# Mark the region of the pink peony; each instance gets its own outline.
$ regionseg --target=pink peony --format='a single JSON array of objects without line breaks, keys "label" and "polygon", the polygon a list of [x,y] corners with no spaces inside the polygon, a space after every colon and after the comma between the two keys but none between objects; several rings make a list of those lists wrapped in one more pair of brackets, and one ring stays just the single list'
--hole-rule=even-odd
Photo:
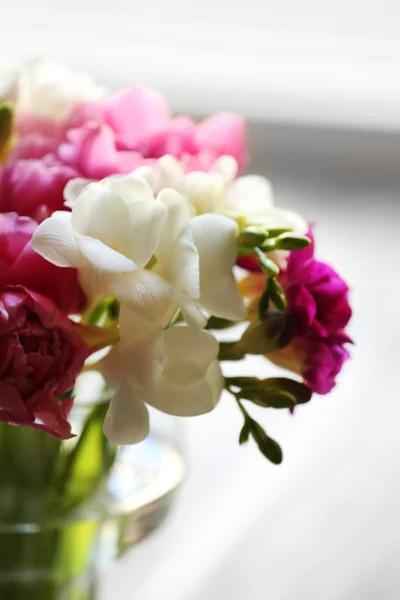
[{"label": "pink peony", "polygon": [[0,175],[0,212],[16,211],[21,215],[30,216],[39,222],[51,215],[53,211],[63,209],[63,191],[66,184],[70,179],[78,176],[77,172],[72,168],[63,164],[51,154],[39,159],[23,159],[7,163]]},{"label": "pink peony", "polygon": [[21,285],[33,291],[44,295],[51,299],[59,308],[68,314],[79,313],[85,303],[85,297],[79,285],[76,270],[57,267],[47,261],[34,251],[31,245],[31,238],[37,226],[36,222],[28,217],[22,217],[13,212],[0,215],[0,291],[6,284]]},{"label": "pink peony", "polygon": [[7,286],[0,294],[0,420],[17,425],[30,426],[44,431],[60,439],[72,438],[71,427],[67,419],[73,399],[59,401],[59,397],[71,391],[88,355],[88,349],[85,343],[74,330],[72,322],[48,298],[19,286]]},{"label": "pink peony", "polygon": [[[282,350],[275,352],[267,356],[274,362],[301,375],[312,391],[321,394],[326,394],[334,387],[336,378],[349,354],[344,345],[352,342],[344,330],[350,319],[352,312],[348,300],[348,287],[336,271],[327,264],[317,261],[314,257],[314,241],[308,248],[290,253],[286,270],[278,277],[285,291],[287,302],[286,325],[282,337],[290,339],[290,343]],[[312,231],[307,234],[313,240]]]},{"label": "pink peony", "polygon": [[149,88],[137,86],[122,91],[100,103],[82,105],[73,111],[66,126],[66,141],[59,146],[58,156],[65,163],[79,171],[81,175],[88,178],[97,179],[116,173],[127,173],[144,164],[151,164],[158,158],[166,154],[172,154],[182,161],[187,171],[198,170],[209,170],[218,157],[225,154],[234,156],[242,168],[246,160],[247,152],[246,134],[243,121],[236,115],[225,113],[215,115],[198,124],[185,117],[172,118],[164,99],[155,91]]}]

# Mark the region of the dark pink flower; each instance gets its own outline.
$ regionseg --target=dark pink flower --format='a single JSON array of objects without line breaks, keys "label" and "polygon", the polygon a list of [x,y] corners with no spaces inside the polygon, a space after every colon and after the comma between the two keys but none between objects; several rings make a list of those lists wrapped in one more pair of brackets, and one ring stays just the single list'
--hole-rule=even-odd
[{"label": "dark pink flower", "polygon": [[69,180],[78,176],[77,170],[63,164],[52,155],[48,155],[39,159],[24,159],[8,162],[0,174],[0,212],[7,212],[14,211],[22,215],[30,216],[39,222],[50,215],[56,210],[63,209],[63,191],[66,184]]},{"label": "dark pink flower", "polygon": [[23,217],[12,212],[0,214],[0,290],[6,285],[10,284],[23,286],[48,297],[63,311],[68,314],[79,313],[85,304],[85,296],[78,282],[76,269],[59,268],[47,261],[34,251],[31,245],[31,238],[37,226],[37,222],[28,217]]},{"label": "dark pink flower", "polygon": [[236,115],[225,113],[215,115],[198,124],[186,117],[172,118],[163,97],[154,90],[145,87],[137,86],[122,91],[101,103],[92,103],[78,107],[72,112],[66,125],[66,140],[59,146],[58,156],[65,163],[79,171],[83,177],[98,179],[114,173],[126,173],[144,164],[152,164],[157,159],[166,154],[172,154],[182,161],[187,172],[194,170],[209,170],[218,157],[225,154],[233,155],[242,168],[247,158],[247,146],[244,122]]},{"label": "dark pink flower", "polygon": [[0,294],[0,420],[17,425],[30,426],[44,431],[62,440],[72,436],[71,427],[67,420],[73,399],[59,401],[60,396],[70,393],[88,355],[87,345],[74,330],[72,322],[56,306],[50,299],[19,286],[7,286]]},{"label": "dark pink flower", "polygon": [[348,299],[348,287],[341,277],[332,267],[315,259],[313,235],[309,231],[308,236],[312,238],[312,243],[307,249],[290,252],[286,270],[278,277],[285,291],[287,301],[286,326],[281,335],[291,341],[286,347],[268,356],[274,362],[301,375],[312,391],[321,394],[326,394],[334,387],[336,378],[349,354],[344,345],[352,342],[344,330],[350,319],[352,312]]}]

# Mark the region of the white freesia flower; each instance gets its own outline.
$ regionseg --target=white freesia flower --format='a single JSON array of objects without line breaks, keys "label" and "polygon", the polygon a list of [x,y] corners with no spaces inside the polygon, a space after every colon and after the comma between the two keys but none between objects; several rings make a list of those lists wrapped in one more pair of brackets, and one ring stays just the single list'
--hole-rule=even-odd
[{"label": "white freesia flower", "polygon": [[[74,203],[72,212],[58,211],[41,223],[35,232],[32,242],[34,249],[48,260],[60,267],[74,267],[78,269],[81,284],[87,295],[93,302],[107,295],[117,295],[114,291],[129,287],[130,299],[135,308],[150,320],[167,312],[171,302],[171,295],[167,285],[160,278],[145,267],[152,258],[166,220],[166,208],[159,199],[155,199],[147,183],[140,178],[128,176],[120,179],[109,178],[97,183],[92,183],[83,189]],[[129,280],[129,286],[124,283]]]},{"label": "white freesia flower", "polygon": [[128,305],[146,320],[167,324],[179,306],[188,321],[203,327],[207,319],[201,309],[232,320],[239,320],[245,317],[244,303],[235,283],[233,272],[236,256],[237,224],[230,219],[219,215],[203,215],[192,219],[188,204],[175,190],[162,189],[155,199],[147,182],[136,174],[125,176],[113,176],[85,186],[86,182],[79,181],[71,182],[66,194],[73,213],[57,212],[38,226],[33,238],[33,248],[51,262],[59,266],[78,268],[81,285],[92,301],[111,294],[122,303]]},{"label": "white freesia flower", "polygon": [[179,416],[194,416],[208,412],[214,408],[220,397],[223,387],[223,379],[217,357],[219,346],[217,341],[211,333],[191,326],[177,326],[162,330],[151,330],[128,309],[122,306],[120,330],[121,340],[100,364],[100,368],[109,385],[116,390],[104,423],[104,434],[113,442],[119,444],[130,444],[139,442],[147,436],[149,431],[149,416],[146,403],[166,413]]},{"label": "white freesia flower", "polygon": [[156,191],[160,184],[174,188],[186,198],[196,214],[217,213],[228,215],[235,219],[245,219],[247,224],[259,224],[269,228],[292,228],[295,232],[304,234],[308,229],[307,223],[298,215],[291,211],[283,210],[275,206],[271,184],[266,178],[255,175],[248,175],[235,179],[238,168],[235,159],[229,156],[224,156],[218,159],[210,172],[196,171],[185,175],[182,166],[178,160],[171,156],[164,156],[158,162],[156,173],[148,179]]},{"label": "white freesia flower", "polygon": [[30,61],[22,68],[18,83],[17,110],[22,113],[29,113],[41,118],[50,119],[58,121],[64,119],[75,106],[80,103],[100,100],[104,95],[103,89],[97,86],[87,74],[72,71],[67,66],[45,59],[35,59]]}]

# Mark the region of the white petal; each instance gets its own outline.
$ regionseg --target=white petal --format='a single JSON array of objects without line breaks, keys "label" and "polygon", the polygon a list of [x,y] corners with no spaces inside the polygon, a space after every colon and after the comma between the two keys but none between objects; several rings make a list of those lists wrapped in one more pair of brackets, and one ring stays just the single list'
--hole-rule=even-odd
[{"label": "white petal", "polygon": [[141,175],[137,175],[136,171],[126,175],[111,176],[102,180],[101,183],[107,186],[127,204],[134,203],[142,203],[149,202],[154,199],[152,188],[148,180]]},{"label": "white petal", "polygon": [[219,344],[213,335],[209,332],[186,326],[178,326],[167,329],[164,333],[164,368],[154,392],[146,397],[146,402],[168,414],[186,416],[203,414],[212,410],[218,401],[223,387],[223,380],[217,359]]},{"label": "white petal", "polygon": [[166,362],[182,360],[197,366],[203,373],[217,357],[219,350],[219,344],[215,337],[211,332],[187,326],[175,326],[167,329],[164,333],[164,347]]},{"label": "white petal", "polygon": [[140,268],[146,265],[153,255],[156,246],[164,225],[166,214],[166,209],[159,201],[155,200],[148,184],[141,178],[132,174],[127,176],[113,176],[87,186],[75,201],[72,212],[72,224],[75,231],[83,235],[97,239],[116,250],[133,261]]},{"label": "white petal", "polygon": [[185,320],[188,324],[201,329],[204,328],[207,322],[208,318],[203,311],[196,300],[194,300],[185,294],[180,292],[175,288],[173,291],[173,296],[181,310]]},{"label": "white petal", "polygon": [[260,176],[254,175],[248,175],[233,181],[226,192],[219,208],[219,212],[228,212],[238,213],[242,215],[261,215],[274,205],[273,193],[271,183],[266,179]]},{"label": "white petal", "polygon": [[184,175],[184,168],[178,159],[171,155],[165,155],[158,160],[157,165],[158,169],[156,183],[156,190],[159,191],[165,188],[175,188],[176,185]]},{"label": "white petal", "polygon": [[36,229],[32,238],[32,248],[47,260],[59,267],[79,267],[79,251],[74,236],[71,225],[71,214],[65,211],[55,211],[52,216],[41,223]]},{"label": "white petal", "polygon": [[120,308],[119,319],[119,330],[121,342],[127,342],[140,340],[152,334],[157,330],[162,329],[164,324],[160,324],[159,322],[150,321],[139,314],[123,303]]},{"label": "white petal", "polygon": [[298,233],[302,234],[306,234],[309,228],[308,224],[301,216],[294,212],[273,207],[263,215],[256,219],[252,219],[250,216],[249,222],[258,223],[263,224],[267,229],[278,228],[289,228]]},{"label": "white petal", "polygon": [[[153,388],[163,368],[164,356],[162,329],[158,329],[143,338],[126,342],[122,341],[114,346],[105,358],[100,362],[99,367],[109,385],[116,387],[120,381],[125,380],[135,387],[139,387],[144,390],[149,390]],[[124,334],[126,339],[126,330]]]},{"label": "white petal", "polygon": [[120,196],[124,202],[129,213],[130,239],[129,246],[126,250],[126,255],[133,259],[140,269],[149,262],[153,255],[164,227],[166,218],[166,209],[160,201],[154,198],[153,193],[148,183],[145,180],[132,174],[128,176],[114,181],[112,187],[113,191]]},{"label": "white petal", "polygon": [[147,182],[147,183],[153,192],[154,192],[156,184],[156,175],[152,167],[148,166],[144,166],[137,168],[133,173],[133,175],[142,179]]},{"label": "white petal", "polygon": [[95,306],[99,302],[106,296],[111,295],[109,285],[110,273],[105,272],[98,269],[81,254],[81,259],[78,274],[79,282],[89,301],[89,305]]},{"label": "white petal", "polygon": [[98,239],[93,239],[89,237],[79,236],[77,239],[80,251],[85,258],[97,269],[106,273],[126,273],[136,270],[136,266],[134,262],[127,258],[123,255],[106,245]]},{"label": "white petal", "polygon": [[79,178],[72,179],[68,181],[64,189],[63,193],[64,201],[65,199],[64,205],[72,209],[75,202],[78,197],[89,184],[93,182],[93,180],[77,177]]},{"label": "white petal", "polygon": [[84,189],[73,204],[72,217],[72,223],[75,231],[82,235],[98,240],[122,254],[130,259],[131,251],[132,230],[128,209],[123,200],[114,193],[112,189],[100,182],[91,184]]},{"label": "white petal", "polygon": [[194,208],[197,214],[201,214],[210,212],[214,212],[218,209],[226,188],[226,183],[219,173],[207,173],[199,171],[195,171],[185,176],[177,185],[178,190],[191,204]]},{"label": "white petal", "polygon": [[221,396],[222,392],[225,387],[225,383],[220,364],[218,360],[217,360],[209,367],[207,375],[207,380],[211,388],[213,399],[214,407],[217,404]]},{"label": "white petal", "polygon": [[177,306],[173,299],[171,286],[157,274],[147,270],[142,270],[110,279],[110,291],[117,299],[146,320],[155,324],[160,323],[166,326],[176,312]]},{"label": "white petal", "polygon": [[234,221],[224,216],[207,214],[196,217],[191,221],[193,236],[200,258],[200,305],[212,315],[231,320],[241,320],[245,318],[246,312],[243,300],[234,280],[233,269],[237,255],[237,239],[238,227]]},{"label": "white petal", "polygon": [[103,429],[104,433],[109,440],[116,444],[134,444],[139,442],[146,438],[149,433],[149,415],[146,407],[138,390],[134,390],[127,382],[123,381],[119,389],[111,400],[109,409],[105,419]]},{"label": "white petal", "polygon": [[197,416],[211,411],[215,406],[215,399],[212,388],[206,378],[200,379],[191,385],[183,387],[172,382],[161,375],[156,391],[150,396],[145,398],[148,404],[167,414],[178,416]]},{"label": "white petal", "polygon": [[173,287],[192,298],[199,298],[200,293],[199,276],[199,259],[197,250],[193,240],[191,229],[188,227],[190,219],[190,210],[182,196],[173,190],[165,189],[160,192],[158,197],[167,210],[167,221],[157,247],[156,254],[157,262],[154,271],[170,282]]},{"label": "white petal", "polygon": [[228,183],[235,179],[238,173],[238,164],[235,158],[229,155],[225,155],[218,158],[213,165],[212,172],[217,173]]},{"label": "white petal", "polygon": [[72,212],[71,220],[73,229],[78,233],[84,235],[96,236],[92,228],[94,215],[96,214],[96,203],[104,196],[111,200],[112,198],[109,188],[101,182],[92,182],[84,188],[74,202]]},{"label": "white petal", "polygon": [[165,188],[158,194],[157,199],[166,209],[166,219],[165,226],[159,241],[157,249],[157,253],[162,259],[162,255],[168,252],[173,243],[177,240],[185,229],[192,215],[191,214],[189,206],[183,197],[176,190]]}]

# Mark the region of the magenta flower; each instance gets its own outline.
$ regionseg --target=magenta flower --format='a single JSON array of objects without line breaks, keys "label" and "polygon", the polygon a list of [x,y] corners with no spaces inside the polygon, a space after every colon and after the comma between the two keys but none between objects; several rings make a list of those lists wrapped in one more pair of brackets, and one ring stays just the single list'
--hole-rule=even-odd
[{"label": "magenta flower", "polygon": [[172,154],[182,161],[187,171],[198,170],[209,170],[218,157],[225,154],[234,156],[242,168],[246,160],[247,152],[246,134],[243,121],[236,115],[225,113],[215,115],[198,124],[185,117],[172,118],[163,97],[150,88],[135,86],[122,91],[101,103],[84,104],[73,111],[66,126],[66,141],[60,145],[58,152],[59,159],[76,169],[84,177],[98,179],[116,173],[127,173],[142,165],[154,163],[156,159],[166,154]]},{"label": "magenta flower", "polygon": [[0,294],[0,420],[13,424],[33,427],[44,431],[60,439],[72,438],[71,427],[67,419],[73,402],[72,398],[60,402],[59,397],[71,391],[88,355],[87,345],[73,329],[73,323],[56,306],[50,299],[19,286],[8,286]]},{"label": "magenta flower", "polygon": [[75,269],[60,268],[47,261],[34,251],[31,245],[31,238],[37,226],[36,222],[32,218],[19,216],[15,213],[0,214],[0,290],[7,285],[21,285],[35,292],[48,297],[63,311],[68,314],[75,314],[80,312],[85,303],[85,296],[78,282],[77,273]]},{"label": "magenta flower", "polygon": [[[350,319],[352,312],[348,299],[348,287],[336,271],[327,264],[317,261],[314,257],[314,241],[308,248],[290,253],[286,270],[280,276],[280,282],[285,291],[288,305],[287,310],[287,324],[283,335],[292,341],[284,349],[267,356],[274,362],[301,375],[312,391],[321,394],[327,394],[335,385],[335,379],[349,355],[344,345],[352,342],[344,330]],[[313,240],[312,231],[307,234]]]},{"label": "magenta flower", "polygon": [[66,184],[69,180],[78,176],[77,170],[63,164],[53,156],[49,154],[43,158],[37,159],[22,159],[7,163],[0,175],[0,212],[17,212],[21,215],[29,216],[40,222],[49,216],[56,210],[63,209],[63,191]]}]

